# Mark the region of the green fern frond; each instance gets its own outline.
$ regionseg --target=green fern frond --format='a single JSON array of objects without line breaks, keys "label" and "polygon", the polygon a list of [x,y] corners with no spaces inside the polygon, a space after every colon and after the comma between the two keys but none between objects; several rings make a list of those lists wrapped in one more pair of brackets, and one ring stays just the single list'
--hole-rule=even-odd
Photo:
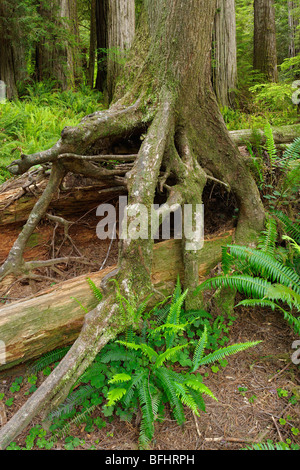
[{"label": "green fern frond", "polygon": [[209,388],[199,381],[195,379],[191,379],[189,378],[183,383],[187,386],[197,392],[201,394],[205,394],[217,401],[219,401],[217,399]]},{"label": "green fern frond", "polygon": [[199,367],[199,363],[201,360],[203,356],[206,345],[208,340],[207,331],[207,327],[205,324],[203,333],[195,349],[193,357],[193,366],[191,372],[195,372]]},{"label": "green fern frond", "polygon": [[186,345],[188,344],[182,344],[184,345],[179,345],[172,348],[167,349],[165,352],[160,354],[156,359],[154,366],[154,368],[158,368],[161,367],[164,362],[171,359],[175,355],[182,349],[188,346]]},{"label": "green fern frond", "polygon": [[121,374],[116,374],[107,382],[111,384],[127,382],[131,380],[133,378],[129,375],[124,373],[119,373]]},{"label": "green fern frond", "polygon": [[142,344],[130,343],[123,341],[117,341],[117,343],[124,345],[128,348],[130,349],[139,350],[152,361],[152,360],[157,358],[159,356],[158,355],[154,349],[148,345],[143,343]]},{"label": "green fern frond", "polygon": [[271,285],[271,283],[265,280],[258,277],[254,277],[241,275],[233,275],[228,276],[219,276],[206,280],[195,290],[195,294],[196,293],[205,289],[215,289],[221,287],[231,288],[233,290],[237,290],[241,293],[258,298],[264,298],[268,289]]},{"label": "green fern frond", "polygon": [[283,155],[283,159],[286,160],[295,159],[299,159],[300,157],[300,137],[298,137],[292,142],[284,152]]},{"label": "green fern frond", "polygon": [[170,404],[174,417],[179,425],[185,424],[185,418],[184,409],[181,401],[177,395],[176,390],[174,386],[174,378],[168,369],[162,367],[155,370],[155,375],[158,381]]},{"label": "green fern frond", "polygon": [[152,405],[152,399],[149,390],[148,379],[149,378],[145,376],[137,388],[137,392],[141,409],[142,417],[140,428],[140,435],[142,442],[145,442],[144,437],[146,435],[146,441],[151,441],[153,437],[154,433],[154,422],[155,418]]},{"label": "green fern frond", "polygon": [[[188,292],[188,290],[186,290],[183,294],[179,295],[173,296],[173,300],[170,307],[169,313],[167,317],[166,323],[175,325],[179,324],[182,307]],[[166,337],[166,345],[167,349],[171,348],[175,338],[175,333],[169,333]]]},{"label": "green fern frond", "polygon": [[265,253],[267,253],[273,256],[275,252],[276,242],[278,236],[277,231],[277,225],[276,221],[273,217],[269,216],[268,216],[266,220],[266,227],[265,229],[261,234],[259,238],[258,245],[258,249]]},{"label": "green fern frond", "polygon": [[124,398],[124,405],[128,407],[130,404],[136,390],[139,385],[148,372],[143,369],[142,370],[138,370],[133,376],[131,380],[131,382],[127,390],[127,392]]},{"label": "green fern frond", "polygon": [[273,213],[281,222],[284,226],[285,231],[287,235],[288,235],[292,238],[298,243],[300,243],[300,224],[296,222],[293,222],[287,215],[280,211],[275,210]]},{"label": "green fern frond", "polygon": [[267,123],[264,129],[264,131],[266,139],[266,143],[265,147],[270,159],[271,169],[274,165],[275,161],[277,157],[277,152],[272,129],[270,123]]},{"label": "green fern frond", "polygon": [[291,450],[288,445],[288,444],[283,442],[272,444],[274,443],[269,442],[267,443],[255,443],[250,446],[247,446],[241,450],[260,451],[267,451],[282,450],[286,451],[287,450]]},{"label": "green fern frond", "polygon": [[254,347],[261,343],[261,341],[256,341],[254,342],[250,342],[234,344],[230,346],[225,347],[213,352],[202,358],[200,362],[199,361],[199,366],[209,364],[213,362],[218,361],[230,355],[233,355],[252,347]]},{"label": "green fern frond", "polygon": [[36,373],[42,370],[46,367],[54,363],[59,361],[66,355],[70,348],[70,346],[62,348],[60,348],[50,352],[46,353],[33,364],[30,366],[29,371],[31,373]]},{"label": "green fern frond", "polygon": [[87,281],[95,297],[100,303],[103,298],[103,295],[101,291],[89,277],[87,280]]},{"label": "green fern frond", "polygon": [[123,388],[118,388],[120,387],[109,390],[108,395],[107,394],[108,401],[106,405],[108,407],[113,406],[117,403],[116,402],[120,401],[125,394],[126,394],[127,390]]},{"label": "green fern frond", "polygon": [[175,381],[174,385],[177,392],[177,394],[183,404],[183,405],[188,407],[193,411],[196,416],[200,416],[200,415],[197,404],[192,396],[189,392],[187,388],[184,384],[176,383]]},{"label": "green fern frond", "polygon": [[271,279],[274,282],[278,282],[286,286],[290,286],[295,290],[300,292],[300,278],[294,270],[284,265],[278,261],[272,256],[267,253],[264,253],[258,250],[249,248],[249,247],[237,245],[228,245],[231,254],[236,258],[247,261],[252,269],[256,270],[260,275],[264,275]]}]

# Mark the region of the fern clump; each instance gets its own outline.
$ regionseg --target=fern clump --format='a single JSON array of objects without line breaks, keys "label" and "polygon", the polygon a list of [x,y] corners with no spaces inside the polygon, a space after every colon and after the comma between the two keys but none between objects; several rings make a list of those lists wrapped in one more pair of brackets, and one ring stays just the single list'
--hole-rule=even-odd
[{"label": "fern clump", "polygon": [[[123,314],[140,323],[140,329],[134,328],[127,330],[116,340],[109,343],[98,355],[95,360],[74,385],[73,389],[64,403],[47,418],[52,422],[51,429],[55,437],[64,436],[73,424],[85,423],[88,431],[96,422],[103,427],[106,423],[98,417],[93,419],[93,412],[101,405],[104,416],[118,415],[122,420],[130,420],[137,414],[141,414],[139,445],[142,449],[148,448],[154,436],[155,422],[163,420],[166,410],[170,411],[180,427],[186,422],[186,409],[190,409],[196,416],[205,411],[205,397],[217,400],[214,394],[203,382],[199,369],[239,352],[258,345],[259,341],[231,345],[211,350],[210,331],[207,322],[209,317],[206,311],[184,312],[184,301],[189,291],[182,292],[179,278],[173,295],[160,302],[149,312],[145,315],[146,301],[137,305],[134,299],[125,299],[118,289],[118,297]],[[191,339],[192,325],[197,329],[198,335],[196,340]],[[98,296],[97,287],[90,283],[93,293]]]},{"label": "fern clump", "polygon": [[[288,262],[284,263],[282,259],[277,259],[276,247],[277,231],[275,231],[276,225],[274,219],[268,218],[266,229],[262,234],[258,245],[258,249],[237,245],[228,245],[222,249],[222,257],[223,275],[211,278],[205,281],[196,289],[196,293],[206,288],[215,289],[222,287],[230,288],[243,294],[248,297],[237,305],[268,307],[281,311],[285,319],[293,328],[297,334],[300,334],[300,319],[297,315],[300,310],[300,278],[298,273],[293,264]],[[285,239],[292,245],[293,250],[297,252],[296,257],[299,257],[299,246],[296,241],[286,235]],[[290,232],[297,235],[297,229],[290,224]],[[284,309],[285,304],[288,306],[289,310]]]}]

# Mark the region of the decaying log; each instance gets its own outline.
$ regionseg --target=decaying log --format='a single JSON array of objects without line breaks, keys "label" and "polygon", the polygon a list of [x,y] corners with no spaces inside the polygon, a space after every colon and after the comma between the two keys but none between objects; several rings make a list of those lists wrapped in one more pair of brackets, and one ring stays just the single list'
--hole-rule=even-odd
[{"label": "decaying log", "polygon": [[[120,184],[109,181],[97,181],[68,174],[64,180],[59,193],[55,194],[49,208],[63,216],[67,216],[70,214],[77,214],[83,211],[88,207],[96,206],[104,201],[118,196],[126,192],[126,188]],[[23,175],[7,181],[6,183],[0,186],[0,226],[22,222],[26,221],[34,205],[37,201],[46,187],[48,180],[46,176],[36,181],[31,176],[29,171]]]},{"label": "decaying log", "polygon": [[[51,350],[71,344],[78,336],[82,327],[85,313],[78,302],[89,310],[93,309],[97,303],[86,280],[89,276],[98,287],[104,277],[112,273],[116,266],[107,268],[102,271],[78,277],[64,282],[25,300],[14,302],[0,308],[0,339],[5,346],[6,357],[5,364],[1,365],[0,370],[7,369],[13,366],[38,357]],[[152,273],[152,282],[156,289],[164,295],[170,294],[175,284],[178,274],[182,278],[184,273],[181,244],[181,240],[169,240],[164,242],[155,244],[154,249],[154,257]],[[221,247],[227,243],[231,243],[234,231],[228,231],[222,234],[206,239],[201,254],[199,274],[199,281],[203,280],[218,263],[221,257]]]},{"label": "decaying log", "polygon": [[[300,124],[295,124],[295,125],[275,127],[272,127],[273,135],[275,144],[289,144],[293,142],[296,138],[300,136]],[[265,134],[263,130],[259,129],[256,130],[255,133],[251,129],[245,129],[241,130],[237,130],[229,132],[231,138],[238,146],[242,146],[248,143],[257,143],[256,139],[255,134],[259,135],[261,138],[261,143],[265,142]]]}]

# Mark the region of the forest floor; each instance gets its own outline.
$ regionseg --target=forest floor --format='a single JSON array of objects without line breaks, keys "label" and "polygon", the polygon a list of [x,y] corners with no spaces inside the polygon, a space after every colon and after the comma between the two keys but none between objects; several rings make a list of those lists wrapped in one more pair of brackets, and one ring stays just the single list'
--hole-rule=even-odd
[{"label": "forest floor", "polygon": [[[230,343],[262,340],[258,346],[229,358],[227,365],[214,372],[209,368],[202,373],[208,372],[204,382],[212,391],[219,401],[206,398],[206,412],[197,417],[187,409],[186,423],[181,429],[170,415],[161,423],[157,423],[151,450],[239,450],[252,443],[270,440],[275,443],[281,441],[300,445],[300,380],[299,367],[292,362],[293,343],[297,338],[285,321],[280,313],[265,309],[236,308],[236,310],[236,319],[231,327],[229,338]],[[138,419],[131,422],[122,422],[117,415],[112,420],[104,417],[100,407],[93,412],[93,417],[99,416],[107,422],[106,427],[86,433],[84,424],[79,426],[73,425],[68,433],[79,441],[78,450],[134,450],[138,449],[139,424]],[[94,263],[94,269],[98,271],[105,259],[107,267],[115,264],[118,256],[118,242],[99,241],[95,236],[95,220],[87,215],[70,229],[70,235],[75,245],[85,257]],[[12,417],[27,399],[27,393],[31,385],[25,381],[18,392],[11,393],[10,388],[16,377],[26,373],[25,368],[20,367],[0,374],[0,398],[3,393],[4,399],[0,400],[0,426]],[[53,226],[46,224],[37,229],[40,235],[38,244],[28,248],[26,258],[47,258],[53,247],[53,239],[57,249],[63,240],[63,233],[58,230],[53,238]],[[10,289],[5,302],[33,294],[33,285],[27,282],[17,283]],[[8,229],[0,234],[0,263],[7,255],[7,251],[15,238],[15,233],[9,233]],[[71,264],[65,272],[65,279],[83,274],[84,266]],[[18,446],[24,447],[26,438],[32,426],[40,423],[38,417],[15,441]],[[216,218],[220,217],[220,213],[212,211],[209,218],[208,233],[216,224]],[[66,450],[66,438],[61,438],[55,442],[53,450]],[[64,257],[72,247],[67,241],[59,253]],[[39,291],[50,286],[48,281],[44,283],[37,283],[35,290]],[[41,371],[38,375],[37,386],[41,384],[45,377]],[[223,228],[229,228],[228,220],[232,220],[232,211],[229,218],[224,221]],[[15,398],[9,407],[4,403],[11,398]],[[14,227],[12,231],[19,231],[18,227]]]},{"label": "forest floor", "polygon": [[[262,340],[260,345],[250,350],[229,358],[227,366],[216,373],[209,370],[209,374],[204,383],[209,387],[217,398],[217,402],[209,398],[205,399],[207,411],[197,417],[187,409],[187,422],[181,429],[171,416],[167,416],[164,422],[157,424],[154,440],[150,450],[239,450],[252,443],[270,440],[274,443],[287,440],[293,444],[300,444],[300,435],[297,430],[300,426],[300,406],[299,393],[300,385],[299,366],[292,363],[291,357],[293,353],[292,344],[295,338],[290,329],[279,314],[264,310],[240,310],[230,332],[230,342],[238,342]],[[123,422],[117,416],[102,429],[87,433],[84,424],[80,426],[72,425],[68,434],[79,439],[82,444],[78,445],[78,450],[137,450],[138,446],[139,427],[137,422]],[[9,389],[15,377],[6,375],[0,379],[0,392],[5,393],[5,399],[14,396],[14,404],[9,407],[1,406],[7,420],[20,408],[27,398],[24,394],[29,388],[31,384],[24,384],[19,392],[12,394]],[[14,442],[22,448],[32,425],[41,423],[36,419]],[[52,450],[65,450],[66,438],[60,438],[56,442]],[[94,411],[92,416],[106,419],[99,408]],[[37,386],[44,380],[45,376],[40,371]],[[16,371],[17,376],[21,371]]]}]

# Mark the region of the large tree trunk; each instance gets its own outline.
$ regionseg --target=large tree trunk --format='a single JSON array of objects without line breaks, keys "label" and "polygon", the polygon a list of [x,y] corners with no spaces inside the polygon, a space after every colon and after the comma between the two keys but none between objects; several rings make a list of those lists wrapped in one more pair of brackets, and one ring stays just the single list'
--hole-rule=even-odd
[{"label": "large tree trunk", "polygon": [[274,0],[254,0],[254,68],[262,72],[270,82],[278,82],[277,56],[276,35],[275,17]]},{"label": "large tree trunk", "polygon": [[80,73],[80,63],[78,49],[77,0],[52,0],[45,5],[42,1],[39,7],[39,12],[41,16],[45,21],[45,28],[47,33],[39,42],[36,49],[36,76],[39,81],[49,80],[53,80],[57,82],[63,90],[73,86],[77,77]]},{"label": "large tree trunk", "polygon": [[235,0],[218,0],[217,5],[217,11],[215,19],[214,32],[214,76],[213,74],[214,87],[219,104],[223,107],[234,107],[235,101],[235,92],[237,84],[237,56],[236,29]]},{"label": "large tree trunk", "polygon": [[[21,255],[28,238],[48,207],[51,193],[58,189],[66,171],[88,174],[104,172],[106,178],[116,176],[113,170],[98,166],[81,157],[95,154],[98,145],[117,135],[121,138],[135,134],[143,135],[139,152],[133,167],[126,175],[129,209],[142,204],[150,216],[158,184],[167,200],[160,212],[165,217],[173,208],[190,204],[195,217],[195,206],[202,203],[202,193],[208,179],[213,178],[233,193],[239,207],[239,216],[236,232],[236,241],[244,243],[253,242],[264,225],[265,214],[256,185],[237,148],[231,140],[222,117],[211,85],[210,60],[213,22],[216,9],[216,0],[191,0],[184,2],[177,0],[146,0],[133,61],[139,56],[142,66],[134,69],[135,75],[127,86],[125,94],[106,111],[87,116],[77,128],[65,128],[58,143],[47,151],[24,157],[10,166],[11,173],[20,174],[39,163],[52,162],[52,174],[48,186],[33,211],[0,271],[1,278],[9,273],[16,275],[29,269]],[[72,387],[104,345],[135,320],[129,316],[124,325],[112,282],[103,284],[104,299],[97,307],[86,315],[82,331],[67,355],[21,409],[0,431],[0,448],[4,448],[40,411],[46,412],[55,407],[65,399]],[[149,233],[147,238],[123,237],[120,243],[118,267],[115,278],[125,296],[141,299],[153,292],[152,279],[154,241],[150,235],[151,221],[149,216]],[[196,244],[191,234],[186,233],[182,241],[182,251],[184,263],[184,286],[192,291],[198,283],[201,243]],[[198,299],[191,295],[187,299],[186,308],[193,308]],[[128,213],[128,225],[136,223],[136,218]],[[128,66],[128,74],[133,72]]]}]

